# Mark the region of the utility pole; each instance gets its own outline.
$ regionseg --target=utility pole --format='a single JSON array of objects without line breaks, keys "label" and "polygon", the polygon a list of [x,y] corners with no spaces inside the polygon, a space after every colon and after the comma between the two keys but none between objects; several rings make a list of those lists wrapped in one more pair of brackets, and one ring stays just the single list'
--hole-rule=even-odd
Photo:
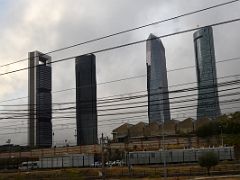
[{"label": "utility pole", "polygon": [[127,125],[127,153],[128,167],[128,172],[130,176],[131,171],[131,167],[130,160],[129,151],[128,146],[129,148],[129,140],[130,136],[129,138],[130,135],[129,130],[129,126],[128,128],[129,122]]},{"label": "utility pole", "polygon": [[[164,179],[166,180],[167,178],[166,164],[166,160],[165,145],[165,131],[164,127],[165,121],[163,114],[164,113],[163,110],[160,110],[161,123],[161,127],[162,133],[161,132],[162,136],[162,145],[163,159],[163,163],[164,175]],[[163,87],[159,87],[160,91],[161,99],[163,99]]]},{"label": "utility pole", "polygon": [[164,179],[166,180],[167,176],[166,167],[166,159],[165,146],[165,142],[164,127],[164,123],[162,120],[162,142],[163,156],[163,160],[164,168],[163,166],[164,170]]},{"label": "utility pole", "polygon": [[101,140],[101,144],[102,158],[102,179],[105,180],[105,167],[104,164],[105,166],[104,160],[105,162],[104,157],[104,139],[103,134],[102,132]]},{"label": "utility pole", "polygon": [[[11,139],[9,139],[5,142],[8,144],[8,150],[9,156],[8,154],[9,157],[8,158],[10,159],[7,161],[10,162],[11,154],[11,150],[10,146],[11,142]],[[6,168],[9,168],[9,163],[8,163],[8,167]]]}]

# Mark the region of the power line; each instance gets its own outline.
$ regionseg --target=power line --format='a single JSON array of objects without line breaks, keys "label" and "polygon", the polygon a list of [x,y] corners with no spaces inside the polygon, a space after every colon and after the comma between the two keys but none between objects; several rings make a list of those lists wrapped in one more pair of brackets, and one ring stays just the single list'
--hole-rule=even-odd
[{"label": "power line", "polygon": [[[104,36],[100,37],[85,41],[75,44],[61,48],[53,50],[50,51],[44,54],[45,55],[68,49],[82,45],[94,42],[112,37],[134,31],[150,26],[151,26],[163,23],[169,21],[177,19],[182,17],[191,15],[206,11],[212,9],[219,7],[228,5],[240,1],[238,0],[233,0],[231,1],[230,1],[211,6],[201,9],[193,11],[179,15],[169,18],[162,20],[156,21],[151,23],[125,30],[114,33]],[[28,60],[28,58],[24,58],[24,59],[17,60],[17,61],[6,64],[0,66],[0,68]]]},{"label": "power line", "polygon": [[[233,80],[231,81],[226,81],[221,83],[217,83],[219,84],[214,86],[213,85],[209,85],[201,86],[200,88],[197,86],[185,88],[178,89],[170,91],[161,91],[153,93],[150,94],[150,96],[158,95],[163,94],[170,94],[177,93],[188,92],[192,91],[208,89],[214,87],[222,87],[232,85],[236,85],[240,83],[240,80]],[[148,93],[146,94],[132,96],[128,96],[120,98],[105,99],[105,101],[102,101],[97,104],[104,104],[96,106],[99,107],[116,106],[119,105],[126,105],[126,103],[124,104],[113,104],[107,105],[110,103],[117,103],[115,102],[130,100],[137,99],[145,97],[146,97],[149,95]],[[210,93],[201,93],[199,94],[190,94],[181,96],[177,96],[171,97],[167,99],[162,99],[165,100],[169,100],[179,98],[184,98],[192,96],[203,95],[208,94]],[[216,91],[218,92],[224,92],[226,91],[239,89],[239,87],[234,87],[232,88],[225,89],[221,90]],[[62,104],[68,105],[71,104],[76,104],[76,102],[64,102],[60,103],[56,103],[57,105]],[[51,109],[54,110],[68,110],[74,107],[63,107],[65,108],[61,108]],[[81,104],[85,104],[84,108],[88,108],[88,106],[87,106],[90,101],[81,101]],[[7,109],[3,109],[5,110],[0,110],[1,111],[16,111],[16,109],[9,110]],[[29,111],[25,109],[20,110],[19,108],[18,111]],[[141,103],[143,102],[134,102],[134,104]],[[158,89],[151,89],[154,90],[160,90]],[[11,105],[9,106],[13,106],[15,105]],[[26,105],[25,103],[24,106]]]},{"label": "power line", "polygon": [[[114,119],[112,119],[107,120],[101,120],[101,122],[106,121],[111,121]],[[223,101],[227,103],[234,101],[232,100],[229,101],[228,99],[227,101]],[[116,120],[125,119],[127,118],[117,118],[119,119],[115,119]],[[59,118],[62,119],[62,117],[54,117],[55,120],[56,118],[59,119]],[[7,127],[16,126],[14,125],[8,125]],[[74,117],[65,117],[69,119],[70,118],[76,118]],[[237,99],[234,100],[235,102],[239,100]],[[23,123],[22,123],[18,125],[23,125]],[[143,112],[139,111],[141,112],[139,113],[145,113]],[[180,112],[184,112],[186,111],[182,111]],[[127,117],[128,119],[131,117]],[[69,124],[68,122],[66,125]],[[195,109],[197,108],[192,108]],[[222,109],[224,109],[223,107]],[[136,111],[135,113],[137,113]],[[3,127],[5,127],[4,125]]]},{"label": "power line", "polygon": [[[14,120],[15,119],[23,119],[20,117],[27,117],[28,114],[27,113],[23,115],[12,116],[8,117],[4,117],[0,118],[3,120],[8,119]],[[175,101],[170,103],[172,104],[179,103],[179,102],[183,103],[184,102],[188,102],[198,100],[196,99],[186,99],[188,100],[180,101]],[[223,97],[237,95],[240,93],[236,92],[235,93],[225,94],[221,95],[221,97]],[[225,89],[220,92],[224,91],[228,91],[231,90],[238,89],[237,87],[235,88]],[[72,113],[76,113],[74,112],[61,112],[61,113],[67,114]],[[102,110],[98,110],[101,111],[108,111],[113,110],[111,109],[106,109]],[[134,104],[143,103],[145,102],[139,102],[135,103],[128,103],[130,104]],[[66,108],[66,110],[69,109],[75,109],[75,107],[68,107],[70,108]],[[172,99],[181,98],[183,97],[181,96],[176,97],[172,98]],[[59,114],[60,112],[54,112],[53,114]],[[130,108],[140,108],[136,106],[132,107]],[[186,95],[188,96],[183,96],[185,97],[192,96],[190,95]],[[118,110],[120,108],[115,108],[117,109],[113,109],[114,110]],[[11,114],[15,114],[13,113],[8,113]],[[16,114],[20,114],[22,113],[18,113]],[[126,109],[126,107],[123,108]],[[55,119],[55,117],[52,118]],[[202,93],[201,95],[203,95]],[[219,95],[218,97],[220,97]],[[119,105],[121,105],[120,103]],[[146,106],[145,104],[144,106]],[[61,116],[60,118],[62,118]]]},{"label": "power line", "polygon": [[[54,131],[57,130],[73,129],[76,129],[76,127],[69,128],[70,125],[62,124],[58,124],[60,125],[67,126],[69,127],[63,128],[63,127],[59,129],[57,128],[53,128]],[[121,124],[124,122],[112,122],[114,123],[101,124],[97,126],[99,127],[104,126],[108,125],[108,126],[117,124]],[[12,132],[8,133],[4,133],[0,134],[0,135],[13,134],[15,133],[11,133]],[[240,108],[238,107],[234,107],[232,108],[225,108],[227,109]],[[87,127],[84,129],[88,129],[92,128],[92,126],[91,127]],[[135,121],[139,122],[139,121],[137,118],[136,120],[132,120]],[[13,128],[15,130],[19,130],[17,128]],[[23,132],[19,131],[21,132],[19,133],[23,133]],[[27,131],[24,132],[25,133],[27,133]],[[25,128],[24,126],[23,128]],[[16,133],[18,132],[14,132]]]},{"label": "power line", "polygon": [[[98,85],[103,85],[111,83],[119,82],[122,81],[134,79],[146,77],[147,75],[144,74],[144,75],[133,76],[119,79],[109,81],[105,82],[98,83],[97,85],[100,86]],[[61,90],[59,90],[52,93],[58,93],[67,91],[72,90],[79,89],[91,86],[89,85],[85,85],[80,87],[75,88],[75,87]],[[173,69],[168,70],[167,72],[171,72],[175,71],[188,69],[196,67],[197,66],[187,66],[185,67]],[[221,63],[225,62],[232,61],[240,60],[240,57],[234,57],[236,58],[231,58],[218,61],[215,63]],[[153,79],[156,80],[160,80],[158,79]],[[168,86],[171,87],[173,86]],[[176,86],[175,84],[174,86]]]},{"label": "power line", "polygon": [[[3,135],[15,134],[20,133],[28,133],[28,131],[19,131],[21,132],[16,132],[12,133],[14,132],[5,133],[1,133],[0,136]],[[118,124],[122,124],[122,122],[115,122],[117,123],[113,123],[101,124],[97,126],[99,127],[104,126],[109,125],[107,126]],[[56,130],[61,130],[72,129],[76,129],[76,127],[70,127],[72,128],[68,127],[64,128],[63,127],[61,128],[53,128],[54,132]],[[85,127],[84,129],[89,129],[93,127],[93,126],[89,127]],[[70,119],[73,117],[70,117],[66,119]],[[232,108],[225,108],[228,109],[234,109]],[[138,121],[139,122],[138,118],[137,120],[133,120],[135,121]],[[17,130],[15,127],[14,130]],[[237,100],[240,101],[240,99]],[[240,107],[235,107],[238,108]],[[67,126],[69,126],[68,124]],[[24,126],[23,128],[25,128]]]},{"label": "power line", "polygon": [[[178,103],[182,103],[198,100],[200,99],[186,99],[182,101],[176,101],[170,103],[172,104]],[[240,94],[239,92],[235,92],[235,93],[228,94],[224,94],[220,96],[222,97],[230,96],[234,95],[238,95]],[[16,117],[26,117],[27,115],[27,114],[25,115],[18,116],[12,117],[8,117],[8,119],[12,119],[13,120],[14,118],[17,119],[22,119],[20,118],[15,118]],[[57,119],[61,118],[59,119],[66,118],[76,118],[74,117],[68,117],[56,116],[58,117],[53,117],[53,119],[56,119],[59,118]],[[227,103],[234,101],[234,102],[238,101],[238,99],[234,99],[232,100],[226,100],[222,102]],[[124,107],[124,109],[135,108],[139,108],[139,106],[130,106],[132,107]],[[103,111],[119,110],[119,109],[115,108],[117,109],[106,109]],[[226,91],[236,89],[234,88],[230,89],[226,89],[221,91]],[[62,112],[66,114],[71,113],[76,113],[74,112]],[[175,108],[179,109],[179,108],[179,107],[174,107],[174,109],[173,107],[168,110],[175,109]],[[142,105],[144,106],[140,106],[141,107],[146,107],[146,105]],[[172,98],[175,99],[179,97],[177,97]],[[199,100],[203,99],[207,99],[205,98],[202,98]],[[190,105],[191,107],[196,105]],[[186,108],[185,107],[180,107],[180,108],[181,108]],[[75,109],[75,107],[71,107],[74,109]],[[138,104],[136,103],[131,103],[134,104]],[[186,107],[187,108],[188,107],[190,106],[186,106]],[[221,97],[219,96],[217,96],[217,97]],[[202,93],[201,95],[203,95]],[[141,103],[143,103],[142,101]],[[158,105],[157,103],[156,105]],[[122,107],[121,109],[123,109]],[[99,111],[101,111],[100,109]],[[18,114],[20,114],[19,112]],[[54,114],[56,114],[55,112]],[[116,115],[118,115],[117,113]]]},{"label": "power line", "polygon": [[[139,121],[139,117],[140,118],[142,117],[146,117],[147,119],[148,115],[138,115],[136,116],[131,116],[120,118],[114,119],[110,118],[112,119],[105,119],[97,121],[100,123],[101,122],[107,122],[123,120],[128,121],[133,121],[130,119],[138,118],[138,119],[135,119],[135,121],[137,120]],[[21,123],[19,124],[9,125],[5,126],[1,126],[1,128],[8,129],[13,129],[15,130],[21,128],[25,128],[25,126],[19,127],[19,125],[28,125],[28,123]],[[66,123],[62,124],[55,124],[53,128],[56,126],[66,126],[75,125],[76,127],[76,123]],[[239,106],[237,107],[231,107],[225,108],[221,108],[221,110],[231,109],[240,108]],[[58,123],[59,122],[64,121],[60,119],[62,118],[60,116],[59,120],[58,118],[53,118],[56,119],[58,119]],[[171,115],[179,115],[182,113],[171,113]],[[185,112],[189,110],[180,110],[182,111],[178,111],[181,112]],[[191,117],[197,117],[195,118],[199,117],[195,115],[191,115]],[[9,127],[18,127],[16,128],[7,128]],[[106,124],[100,124],[102,126]],[[119,124],[120,124],[124,122],[120,122]],[[230,104],[234,104],[236,103],[232,103]],[[71,119],[75,119],[73,118],[75,117],[71,118]],[[145,113],[148,111],[143,112]],[[194,109],[196,109],[195,107]],[[186,116],[185,118],[187,118]],[[68,117],[67,119],[69,119]]]},{"label": "power line", "polygon": [[[106,48],[94,51],[80,55],[76,56],[68,57],[64,58],[49,62],[46,64],[52,64],[61,62],[73,59],[79,56],[82,56],[90,54],[96,54],[113,50],[134,45],[135,45],[149,41],[158,40],[156,39],[164,38],[180,34],[195,31],[205,27],[211,26],[213,27],[236,22],[240,21],[240,18],[236,18],[238,19],[234,19],[220,22],[207,25],[207,26],[198,27],[185,30],[180,31],[173,33],[166,34],[161,36],[150,38],[152,39],[147,39],[136,41],[130,43],[126,43],[121,45],[114,46],[109,48]],[[1,73],[0,76],[2,76],[18,72],[30,69],[31,68],[38,67],[36,66],[31,66],[33,67],[28,67],[17,69],[12,71],[4,72],[6,73]]]},{"label": "power line", "polygon": [[[126,114],[132,114],[139,113],[137,112],[143,113],[143,111],[133,111],[135,112],[131,111],[133,112],[126,112],[118,113],[120,112],[116,113],[100,114],[97,116],[112,116]],[[171,110],[177,109],[179,109],[193,107],[193,105],[190,105],[188,106],[172,107]],[[233,99],[229,100],[220,102],[221,103],[238,102],[240,101],[240,99]],[[70,118],[75,118],[75,116],[73,117],[67,116],[65,117],[60,117],[63,118],[67,118],[65,119]],[[169,110],[171,109],[162,109],[165,110]],[[144,111],[147,112],[149,111]],[[195,104],[194,106],[196,106]]]},{"label": "power line", "polygon": [[[96,85],[101,85],[115,82],[119,82],[120,81],[133,79],[142,77],[146,77],[146,75],[137,75],[139,76],[134,76],[126,78],[119,79],[115,80],[108,81],[106,82],[99,83]],[[25,99],[29,97],[27,96],[23,96],[25,97],[21,97],[10,99],[0,101],[0,103],[8,102],[18,100]],[[218,63],[230,61],[240,60],[240,57],[234,57],[236,58],[231,58],[218,61],[215,63]],[[195,84],[198,82],[191,82],[189,83],[185,83],[177,84],[169,86],[168,87],[182,86],[185,85]],[[52,94],[57,93],[59,93],[71,90],[75,90],[77,88],[69,88],[67,89],[59,90],[52,92]],[[240,74],[235,74],[233,75],[225,76],[217,78],[218,79],[223,79],[227,78],[236,77],[240,76]],[[186,69],[191,68],[196,66],[188,66],[186,67],[178,68],[170,70],[168,71],[173,71]],[[114,95],[113,97],[118,96],[122,96],[128,94],[137,93],[146,92],[146,90],[142,91],[141,91],[129,93],[124,94]],[[105,96],[107,97],[98,98],[98,100],[104,99],[105,98],[110,97],[112,96]],[[12,106],[10,105],[0,105],[1,106]],[[13,106],[18,106],[17,104]],[[210,80],[206,80],[206,82],[208,81]],[[82,88],[82,85],[81,87],[78,88]],[[28,105],[27,103],[26,105]],[[205,80],[204,81],[205,83]]]},{"label": "power line", "polygon": [[[136,102],[122,103],[119,104],[105,105],[99,107],[118,106],[125,106],[123,107],[114,108],[108,109],[98,109],[98,112],[107,111],[119,110],[142,107],[146,107],[148,105],[141,105],[137,106],[137,104],[144,104],[148,102],[149,101],[140,101]],[[240,95],[240,92],[233,92],[235,93],[231,93],[220,95],[210,97],[196,98],[186,99],[182,100],[174,101],[169,104],[175,104],[189,102],[200,100],[209,99],[219,97],[226,97],[231,96]],[[196,96],[199,94],[190,94],[190,95],[179,96],[166,99],[157,100],[153,100],[150,102],[156,102],[156,104],[151,104],[154,105],[162,105],[166,104],[166,102],[160,103],[157,102],[164,101],[174,99],[184,98],[187,97]],[[7,114],[20,114],[28,116],[29,114],[27,110],[16,110],[19,112],[3,112],[1,113],[2,115]],[[58,111],[52,113],[55,114],[59,114],[76,113],[75,111],[67,112],[62,111],[58,112],[59,109],[55,109]],[[225,92],[231,90],[236,90],[240,89],[240,87],[234,87],[236,88],[232,88],[221,90],[222,91],[217,91],[218,93],[222,92]],[[215,92],[214,92],[208,92],[206,93],[202,93],[198,95],[202,96],[204,95],[215,94]],[[73,107],[69,107],[62,110],[76,109],[76,107],[74,105]],[[85,106],[83,108],[84,110],[88,110],[92,108]],[[124,105],[132,105],[134,104],[136,106],[127,106],[127,107]],[[0,118],[0,120],[2,119],[6,119],[4,118]],[[148,94],[144,95],[147,96],[147,95]],[[145,96],[140,97],[141,98]],[[8,110],[3,110],[6,111]],[[43,112],[45,111],[44,109]],[[20,112],[23,111],[25,112]]]}]

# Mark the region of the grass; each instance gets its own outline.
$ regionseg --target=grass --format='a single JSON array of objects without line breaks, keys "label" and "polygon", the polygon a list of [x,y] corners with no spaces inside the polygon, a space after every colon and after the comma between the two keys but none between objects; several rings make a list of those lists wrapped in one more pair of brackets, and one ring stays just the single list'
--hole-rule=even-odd
[{"label": "grass", "polygon": [[[101,172],[101,168],[69,168],[67,169],[45,170],[38,170],[26,172],[2,173],[0,173],[0,180],[10,179],[11,180],[23,180],[42,179],[46,180],[55,179],[65,179],[69,180],[86,179],[93,179],[99,177],[99,172]],[[136,178],[149,179],[160,179],[163,175],[163,171],[162,165],[157,166],[134,166],[132,169],[132,176],[128,176],[128,167],[116,167],[106,168],[106,172],[109,177],[113,177],[121,179],[132,179]],[[193,174],[197,172],[203,172],[205,175],[205,170],[196,164],[190,165],[168,165],[167,170],[169,175],[175,175],[175,177],[168,178],[168,180],[174,180],[178,179],[180,180],[185,179],[189,179],[189,177],[194,178]],[[221,164],[217,166],[212,170],[215,171],[238,170],[240,175],[240,165],[238,164],[221,163]],[[179,175],[178,177],[176,173],[181,173],[185,173],[185,176]],[[230,180],[236,180],[234,176],[233,178],[227,178]],[[192,173],[192,176],[186,177],[187,175]],[[237,179],[240,179],[239,176]]]},{"label": "grass", "polygon": [[2,173],[0,177],[0,180],[10,179],[17,180],[23,180],[28,179],[26,180],[33,179],[66,179],[73,180],[84,179],[85,176],[96,176],[97,174],[96,170],[94,169],[88,170],[90,169],[79,169],[81,170],[75,169],[60,169],[58,170],[50,170],[34,171],[26,172],[8,173]]}]

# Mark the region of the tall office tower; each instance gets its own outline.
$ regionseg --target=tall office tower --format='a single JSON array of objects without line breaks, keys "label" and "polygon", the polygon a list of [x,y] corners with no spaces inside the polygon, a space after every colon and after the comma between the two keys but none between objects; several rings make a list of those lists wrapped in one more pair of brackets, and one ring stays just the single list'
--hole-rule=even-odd
[{"label": "tall office tower", "polygon": [[148,102],[148,111],[149,123],[153,122],[157,122],[161,123],[171,119],[170,112],[169,98],[168,89],[168,83],[166,66],[165,49],[160,39],[156,39],[156,35],[150,34],[147,41],[146,48],[147,54],[146,52],[147,58],[146,64],[147,66],[147,80]]},{"label": "tall office tower", "polygon": [[75,62],[76,82],[76,108],[77,123],[76,121],[77,127],[77,145],[86,145],[97,144],[98,141],[97,136],[97,111],[96,102],[97,98],[96,91],[96,74],[95,55],[93,54],[88,54],[90,55],[85,55],[77,57],[76,58]]},{"label": "tall office tower", "polygon": [[194,38],[195,57],[196,65],[196,70],[198,86],[198,98],[197,115],[198,119],[201,118],[205,117],[214,118],[220,115],[221,114],[219,104],[218,93],[217,78],[216,71],[215,54],[214,47],[213,32],[212,27],[205,27],[195,32],[193,36]]},{"label": "tall office tower", "polygon": [[43,53],[36,51],[29,53],[28,87],[28,110],[29,114],[28,131],[28,136],[29,146],[34,147],[52,147],[52,121],[51,123],[52,115],[52,111],[51,82],[51,65],[47,63],[51,62],[51,57],[43,54]]}]

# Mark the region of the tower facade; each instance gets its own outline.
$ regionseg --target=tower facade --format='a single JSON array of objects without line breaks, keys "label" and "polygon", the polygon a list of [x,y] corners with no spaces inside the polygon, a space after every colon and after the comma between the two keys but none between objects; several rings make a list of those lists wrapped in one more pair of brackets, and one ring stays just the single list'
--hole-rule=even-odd
[{"label": "tower facade", "polygon": [[214,45],[213,32],[212,27],[205,27],[195,32],[193,36],[194,38],[195,59],[196,65],[196,69],[198,89],[198,98],[197,115],[197,119],[205,117],[214,118],[220,115],[221,114],[220,110],[218,94],[218,89],[216,69],[215,54]]},{"label": "tower facade", "polygon": [[76,118],[77,130],[77,145],[86,145],[97,144],[98,141],[97,136],[97,108],[96,81],[96,68],[95,55],[93,54],[88,54],[90,55],[85,55],[77,57],[76,58],[75,62],[76,82],[76,114],[77,120]]},{"label": "tower facade", "polygon": [[170,112],[169,98],[168,87],[167,71],[166,66],[165,49],[160,39],[156,39],[156,35],[150,34],[147,41],[146,48],[146,52],[147,58],[146,56],[147,74],[147,80],[148,102],[148,111],[149,123],[156,122],[157,122],[161,123],[171,119]]},{"label": "tower facade", "polygon": [[43,54],[43,53],[36,51],[29,53],[29,57],[28,84],[28,110],[29,114],[28,125],[28,138],[29,146],[34,147],[51,147],[52,145],[52,100],[51,91],[52,87],[51,80],[51,64],[47,64],[51,62],[51,57]]}]

